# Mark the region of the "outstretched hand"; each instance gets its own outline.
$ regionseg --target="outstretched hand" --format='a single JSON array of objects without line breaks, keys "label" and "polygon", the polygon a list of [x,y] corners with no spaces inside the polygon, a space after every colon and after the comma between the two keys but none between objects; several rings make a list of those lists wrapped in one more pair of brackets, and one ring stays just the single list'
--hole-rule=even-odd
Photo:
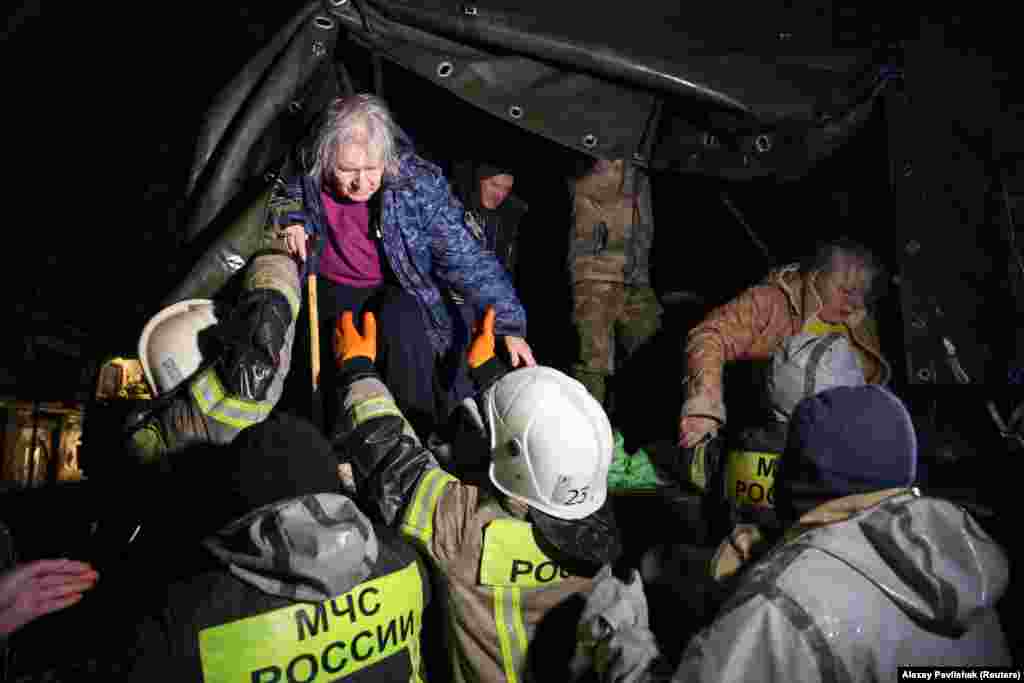
[{"label": "outstretched hand", "polygon": [[6,636],[39,617],[68,607],[80,601],[83,592],[92,588],[98,579],[98,574],[89,564],[65,559],[44,559],[23,564],[0,575],[0,636]]},{"label": "outstretched hand", "polygon": [[376,360],[377,346],[376,319],[373,313],[367,311],[363,316],[363,334],[356,329],[351,311],[345,311],[339,317],[336,324],[335,337],[335,354],[336,362],[339,367],[344,361],[360,356],[369,358],[372,362]]},{"label": "outstretched hand", "polygon": [[679,446],[683,448],[693,448],[710,435],[713,438],[718,427],[718,422],[711,418],[700,416],[682,416],[680,419],[679,434]]},{"label": "outstretched hand", "polygon": [[471,369],[479,367],[495,356],[495,336],[494,332],[496,312],[493,306],[487,306],[483,319],[474,326],[474,337],[468,349],[468,363]]},{"label": "outstretched hand", "polygon": [[[467,352],[470,367],[475,368],[482,365],[495,356],[495,329],[496,312],[493,306],[488,306],[483,319],[474,326],[474,338]],[[512,366],[517,368],[521,365],[530,366],[535,366],[536,362],[530,348],[525,339],[515,336],[505,336],[504,341]]]},{"label": "outstretched hand", "polygon": [[529,367],[536,366],[536,361],[533,356],[532,351],[525,339],[515,336],[505,336],[505,344],[513,367],[518,367],[522,365]]}]

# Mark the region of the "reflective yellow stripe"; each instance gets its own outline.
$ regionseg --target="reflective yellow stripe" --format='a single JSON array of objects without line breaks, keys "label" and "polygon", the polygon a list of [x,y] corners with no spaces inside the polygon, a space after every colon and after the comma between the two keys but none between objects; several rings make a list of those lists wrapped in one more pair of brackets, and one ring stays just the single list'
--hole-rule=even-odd
[{"label": "reflective yellow stripe", "polygon": [[413,674],[410,680],[418,682],[420,630],[424,603],[420,573],[415,561],[401,570],[360,584],[347,593],[319,604],[296,604],[260,615],[205,629],[199,632],[199,647],[204,679],[208,683],[251,681],[303,681],[308,683],[333,681],[375,664],[404,650],[408,651]]},{"label": "reflective yellow stripe", "polygon": [[402,530],[405,535],[413,537],[425,546],[429,547],[433,532],[433,516],[440,495],[447,483],[457,481],[453,476],[438,468],[434,468],[423,475],[417,487],[411,503],[407,508],[402,525]]},{"label": "reflective yellow stripe", "polygon": [[522,601],[522,589],[507,589],[512,592],[513,623],[515,640],[518,644],[518,648],[520,655],[517,667],[520,673],[525,662],[525,653],[527,652],[529,640],[526,631],[524,623]]},{"label": "reflective yellow stripe", "polygon": [[735,505],[765,507],[774,507],[774,491],[773,487],[779,454],[775,453],[734,450],[729,452],[724,486],[726,498]]},{"label": "reflective yellow stripe", "polygon": [[805,323],[802,332],[822,336],[833,332],[837,332],[846,335],[847,331],[846,325],[842,323],[827,323],[814,316]]},{"label": "reflective yellow stripe", "polygon": [[706,449],[707,443],[703,442],[695,448],[690,468],[690,480],[699,490],[704,491],[707,485],[706,458]]},{"label": "reflective yellow stripe", "polygon": [[369,420],[374,418],[388,415],[402,417],[401,413],[390,397],[383,396],[368,399],[353,407],[353,413],[354,425],[358,426]]},{"label": "reflective yellow stripe", "polygon": [[522,520],[505,518],[492,520],[485,529],[480,573],[481,583],[493,589],[495,624],[501,650],[504,673],[508,682],[521,680],[530,638],[524,619],[523,606],[523,592],[561,582],[570,574],[560,567],[536,545],[531,524]]},{"label": "reflective yellow stripe", "polygon": [[131,436],[132,445],[140,461],[144,463],[155,463],[160,461],[161,457],[167,450],[167,446],[160,430],[155,424],[149,424]]},{"label": "reflective yellow stripe", "polygon": [[539,548],[534,539],[532,525],[527,522],[515,519],[495,519],[488,524],[484,531],[484,539],[480,570],[480,580],[482,584],[492,586],[529,588],[556,584],[568,577],[570,572],[560,567]]},{"label": "reflective yellow stripe", "polygon": [[524,630],[522,625],[521,604],[521,589],[513,587],[500,587],[494,587],[494,602],[495,624],[501,650],[504,673],[508,683],[517,683],[520,679],[527,646]]},{"label": "reflective yellow stripe", "polygon": [[269,402],[249,401],[228,396],[214,368],[212,366],[202,373],[193,381],[191,389],[198,406],[203,414],[217,421],[239,430],[244,429],[265,419],[271,410]]}]

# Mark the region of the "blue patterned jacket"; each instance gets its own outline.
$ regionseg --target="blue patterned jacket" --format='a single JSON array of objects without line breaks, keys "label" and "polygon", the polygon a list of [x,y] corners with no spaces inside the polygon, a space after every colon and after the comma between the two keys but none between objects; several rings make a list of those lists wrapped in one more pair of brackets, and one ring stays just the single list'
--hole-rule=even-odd
[{"label": "blue patterned jacket", "polygon": [[[403,289],[413,294],[419,303],[431,343],[438,354],[450,349],[453,335],[453,321],[442,292],[450,287],[474,305],[479,319],[488,304],[496,308],[496,334],[526,337],[526,312],[518,299],[508,273],[493,254],[484,251],[465,224],[465,211],[438,167],[415,154],[409,146],[401,144],[397,177],[385,177],[379,192],[380,210],[378,235],[390,267]],[[304,224],[308,235],[322,236],[327,225],[320,196],[320,181],[304,173],[276,185],[270,201],[270,221],[279,229],[297,223]],[[307,267],[318,268],[314,257],[307,262]]]}]

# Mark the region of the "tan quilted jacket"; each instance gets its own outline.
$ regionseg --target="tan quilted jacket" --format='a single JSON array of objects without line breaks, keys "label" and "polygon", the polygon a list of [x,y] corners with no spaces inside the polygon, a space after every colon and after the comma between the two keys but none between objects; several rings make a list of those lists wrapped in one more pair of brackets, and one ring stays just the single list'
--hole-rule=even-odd
[{"label": "tan quilted jacket", "polygon": [[[686,347],[687,371],[687,396],[682,409],[682,416],[704,416],[714,418],[724,425],[726,418],[722,382],[724,363],[739,360],[768,360],[786,339],[799,333],[807,321],[817,315],[823,304],[815,284],[817,271],[805,277],[794,264],[770,272],[762,284],[750,288],[731,301],[715,309],[689,333]],[[891,368],[881,354],[876,322],[862,310],[845,321],[846,334],[859,358],[868,383],[885,384],[891,377]]]}]

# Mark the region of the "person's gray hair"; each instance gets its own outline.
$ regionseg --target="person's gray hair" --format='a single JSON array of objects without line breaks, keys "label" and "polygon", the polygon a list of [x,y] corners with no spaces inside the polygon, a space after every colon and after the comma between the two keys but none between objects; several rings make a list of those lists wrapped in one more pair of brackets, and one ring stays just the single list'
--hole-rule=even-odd
[{"label": "person's gray hair", "polygon": [[865,303],[870,307],[886,294],[888,277],[886,269],[871,249],[847,237],[842,237],[838,239],[818,244],[815,250],[801,262],[801,271],[807,273],[818,271],[824,274],[831,274],[835,272],[838,264],[852,262],[861,265],[869,275],[869,279],[866,283]]},{"label": "person's gray hair", "polygon": [[397,128],[387,106],[382,99],[372,94],[362,93],[333,100],[325,110],[322,121],[310,150],[308,176],[322,180],[325,171],[330,172],[335,168],[340,146],[357,140],[364,130],[368,138],[367,145],[372,152],[378,152],[383,164],[385,176],[396,176],[398,171],[398,154],[396,140]]}]

